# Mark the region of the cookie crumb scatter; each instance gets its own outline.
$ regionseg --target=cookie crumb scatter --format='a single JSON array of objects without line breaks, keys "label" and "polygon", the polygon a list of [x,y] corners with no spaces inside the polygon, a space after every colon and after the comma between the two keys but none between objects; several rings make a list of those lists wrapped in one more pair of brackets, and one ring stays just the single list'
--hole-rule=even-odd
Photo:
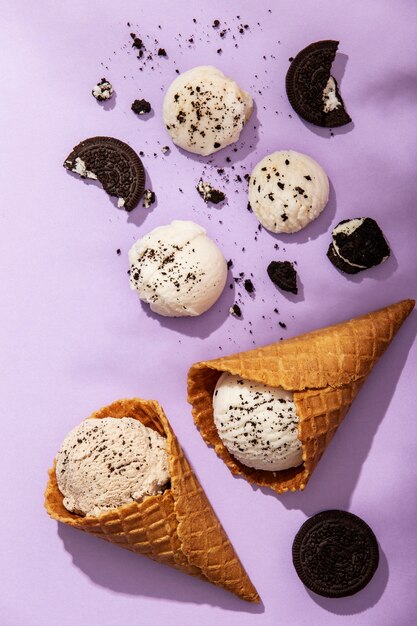
[{"label": "cookie crumb scatter", "polygon": [[133,112],[139,115],[143,115],[149,113],[151,110],[151,104],[147,101],[143,99],[139,99],[141,100],[136,100],[132,103],[131,108]]},{"label": "cookie crumb scatter", "polygon": [[156,197],[155,193],[151,190],[146,188],[143,194],[143,208],[147,209],[155,203]]},{"label": "cookie crumb scatter", "polygon": [[211,202],[212,204],[217,204],[225,200],[225,193],[212,187],[211,184],[200,179],[196,188],[199,194],[203,199],[205,203]]},{"label": "cookie crumb scatter", "polygon": [[101,80],[93,87],[92,94],[96,100],[100,102],[108,100],[112,97],[113,93],[113,87],[111,83],[105,78],[101,78]]},{"label": "cookie crumb scatter", "polygon": [[240,305],[234,304],[233,305],[229,310],[229,313],[234,316],[238,318],[241,318],[242,316],[241,310],[239,306]]}]

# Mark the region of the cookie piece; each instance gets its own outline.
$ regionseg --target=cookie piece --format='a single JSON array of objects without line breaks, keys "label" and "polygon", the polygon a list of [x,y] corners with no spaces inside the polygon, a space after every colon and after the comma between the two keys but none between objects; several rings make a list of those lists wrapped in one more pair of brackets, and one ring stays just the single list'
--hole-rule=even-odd
[{"label": "cookie piece", "polygon": [[143,194],[145,183],[145,170],[139,157],[129,145],[115,138],[98,136],[86,139],[75,147],[64,162],[64,167],[68,170],[76,173],[83,178],[97,179],[107,193],[118,198],[118,207],[122,207],[127,211],[133,210],[139,202]]},{"label": "cookie piece", "polygon": [[337,598],[349,596],[358,592],[368,584],[374,575],[379,563],[379,552],[377,540],[371,528],[359,517],[349,512],[338,510],[329,510],[320,513],[310,518],[302,525],[294,540],[292,548],[293,563],[297,573],[304,585],[314,592],[324,597]]},{"label": "cookie piece", "polygon": [[349,274],[355,274],[380,264],[389,258],[390,254],[390,249],[381,230],[376,221],[371,218],[355,218],[341,221],[332,231],[332,238],[333,240],[328,249],[327,256],[334,266],[338,269]]},{"label": "cookie piece", "polygon": [[323,169],[317,162],[307,155],[293,151],[278,151],[267,156],[256,165],[250,176],[248,194],[250,205],[262,225],[267,229],[276,233],[294,233],[304,228],[313,220],[317,218],[327,204],[329,196],[329,184],[327,176]]},{"label": "cookie piece", "polygon": [[339,42],[330,40],[314,42],[300,51],[292,61],[286,76],[286,89],[288,98],[292,107],[306,121],[319,126],[333,128],[347,124],[352,121],[345,108],[335,79],[331,74],[331,67],[336,55]]},{"label": "cookie piece", "polygon": [[131,108],[132,111],[137,114],[140,115],[148,114],[151,110],[151,104],[147,101],[144,99],[137,99],[132,103]]},{"label": "cookie piece", "polygon": [[155,193],[151,190],[146,188],[143,194],[143,208],[147,209],[151,207],[155,202],[156,201],[156,197]]},{"label": "cookie piece", "polygon": [[211,186],[211,184],[200,179],[196,188],[199,194],[203,199],[205,203],[210,202],[214,204],[217,204],[225,200],[225,195],[223,191],[218,190]]},{"label": "cookie piece", "polygon": [[108,100],[112,97],[113,93],[113,87],[109,81],[105,78],[103,78],[93,87],[92,94],[96,100],[100,102]]},{"label": "cookie piece", "polygon": [[297,273],[292,263],[285,261],[273,261],[268,265],[267,272],[269,277],[274,284],[282,290],[296,294],[298,293],[297,280]]}]

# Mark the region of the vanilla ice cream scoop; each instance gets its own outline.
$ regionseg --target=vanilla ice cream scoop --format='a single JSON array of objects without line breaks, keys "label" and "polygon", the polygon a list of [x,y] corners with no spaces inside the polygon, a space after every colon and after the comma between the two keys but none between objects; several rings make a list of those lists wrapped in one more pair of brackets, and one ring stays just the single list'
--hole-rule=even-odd
[{"label": "vanilla ice cream scoop", "polygon": [[163,105],[163,116],[166,127],[176,145],[188,151],[205,156],[209,155],[237,141],[244,125],[248,120],[252,112],[253,105],[251,96],[240,88],[235,81],[227,77],[219,70],[211,66],[199,66],[185,72],[177,77],[167,90]]},{"label": "vanilla ice cream scoop", "polygon": [[95,516],[133,501],[141,502],[146,496],[155,495],[162,492],[170,480],[166,447],[166,440],[154,430],[144,426],[140,421],[129,417],[118,419],[109,417],[101,419],[87,419],[69,433],[65,439],[56,457],[56,475],[58,487],[64,497],[63,504],[68,511],[81,515]]},{"label": "vanilla ice cream scoop", "polygon": [[267,229],[276,233],[294,233],[305,227],[312,221],[317,218],[327,204],[329,196],[329,184],[327,176],[323,169],[317,162],[307,155],[293,151],[278,151],[267,156],[256,165],[252,172],[249,183],[249,203],[261,224]]},{"label": "vanilla ice cream scoop", "polygon": [[204,228],[191,221],[174,220],[171,224],[156,228],[134,244],[129,252],[130,268],[130,287],[137,292],[141,300],[149,304],[152,311],[164,316],[178,317],[187,316],[197,316],[205,312],[217,301],[225,286],[227,275],[227,266],[224,256],[218,247],[208,236]]},{"label": "vanilla ice cream scoop", "polygon": [[228,451],[241,463],[254,469],[276,471],[298,466],[302,463],[302,447],[298,435],[298,418],[292,393],[281,388],[274,388],[227,373],[220,375],[213,396],[214,421],[221,439]]}]

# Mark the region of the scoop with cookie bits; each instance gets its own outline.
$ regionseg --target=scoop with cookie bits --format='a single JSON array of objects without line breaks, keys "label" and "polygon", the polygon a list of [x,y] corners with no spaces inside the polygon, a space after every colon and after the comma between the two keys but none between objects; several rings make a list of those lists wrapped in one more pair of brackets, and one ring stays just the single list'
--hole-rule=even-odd
[{"label": "scoop with cookie bits", "polygon": [[138,204],[142,196],[145,185],[145,170],[139,157],[129,145],[117,139],[110,137],[99,136],[87,139],[79,143],[72,151],[63,164],[66,169],[77,174],[81,177],[97,180],[101,183],[107,194],[118,198],[117,206],[128,211],[133,210]]},{"label": "scoop with cookie bits", "polygon": [[382,231],[374,219],[368,218],[356,218],[342,221],[332,230],[332,241],[327,252],[327,256],[333,265],[342,272],[349,274],[355,274],[378,265],[386,261],[390,255],[390,249],[386,241]]},{"label": "scoop with cookie bits", "polygon": [[67,437],[50,471],[45,496],[45,508],[53,519],[101,538],[123,548],[217,585],[250,602],[260,602],[259,596],[245,571],[189,463],[160,405],[156,402],[133,398],[120,400],[95,412]]},{"label": "scoop with cookie bits", "polygon": [[329,196],[329,183],[327,175],[321,166],[312,158],[304,154],[289,150],[290,151],[278,151],[265,157],[255,166],[250,177],[248,194],[249,204],[261,224],[268,230],[275,233],[294,233],[304,228],[312,221],[317,218],[326,206]]},{"label": "scoop with cookie bits", "polygon": [[219,70],[211,66],[198,66],[178,76],[169,87],[165,96],[163,106],[163,116],[165,125],[175,144],[183,149],[196,154],[207,156],[237,141],[244,126],[250,117],[253,107],[252,97],[239,87],[233,79],[227,77]]},{"label": "scoop with cookie bits", "polygon": [[198,316],[208,310],[218,299],[223,291],[227,277],[227,264],[222,252],[202,227],[191,221],[175,220],[169,224],[156,228],[135,243],[129,252],[130,270],[130,285],[142,301],[149,304],[152,311],[163,316],[173,317]]},{"label": "scoop with cookie bits", "polygon": [[346,110],[335,79],[331,74],[332,64],[335,58],[339,42],[330,40],[323,40],[311,44],[299,52],[292,61],[286,76],[286,90],[289,101],[294,110],[306,121],[321,127],[333,128],[345,125],[352,121]]},{"label": "scoop with cookie bits", "polygon": [[[188,373],[188,396],[195,423],[207,444],[213,446],[216,452],[234,475],[243,476],[250,483],[268,487],[278,493],[304,489],[320,459],[370,372],[414,307],[414,300],[404,300],[380,310],[325,328],[248,351],[194,364]],[[225,372],[230,376],[221,378]]]}]

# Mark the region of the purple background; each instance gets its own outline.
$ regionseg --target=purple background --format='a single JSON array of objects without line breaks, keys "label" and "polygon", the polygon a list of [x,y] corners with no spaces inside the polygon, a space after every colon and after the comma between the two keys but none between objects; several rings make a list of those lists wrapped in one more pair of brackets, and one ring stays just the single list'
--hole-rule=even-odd
[{"label": "purple background", "polygon": [[[416,294],[416,111],[417,5],[415,0],[342,0],[258,2],[184,2],[100,1],[42,2],[2,0],[1,109],[1,237],[2,299],[1,314],[2,480],[0,622],[8,626],[155,624],[299,625],[360,624],[370,626],[415,625],[415,590],[417,551],[415,375],[417,314],[411,316],[369,379],[303,493],[274,496],[233,477],[195,430],[186,400],[186,372],[194,361],[262,344],[341,320]],[[265,603],[259,607],[248,605],[224,591],[50,521],[42,506],[47,471],[65,434],[92,411],[120,397],[134,396],[160,400],[214,507]],[[202,224],[234,262],[233,275],[252,272],[257,294],[252,298],[237,283],[234,292],[228,288],[213,309],[201,318],[172,320],[153,317],[129,289],[127,251],[137,238],[174,218],[192,219]],[[212,160],[190,156],[175,148],[165,157],[160,148],[170,142],[161,120],[162,94],[176,73],[200,64],[215,64],[253,94],[257,107],[236,148],[219,151]],[[381,545],[381,564],[369,587],[351,599],[329,600],[310,594],[297,578],[291,562],[291,542],[306,516],[335,506],[360,514],[373,528]],[[289,148],[305,152],[320,161],[332,182],[330,203],[318,220],[296,236],[274,236],[263,230],[255,241],[258,222],[247,210],[245,184],[232,182],[269,152]],[[145,154],[143,161],[159,202],[149,211],[139,207],[130,214],[117,210],[99,186],[84,183],[61,168],[63,160],[79,140],[99,134],[116,136]],[[354,124],[333,133],[304,124],[290,108],[283,85],[289,58],[312,41],[326,38],[341,40],[334,71]],[[342,276],[326,259],[330,228],[342,219],[365,215],[376,218],[390,242],[393,254],[386,264],[355,277]],[[266,276],[266,267],[271,260],[296,260],[302,288],[298,298],[278,292]],[[228,202],[224,207],[206,207],[194,188],[202,174],[227,192]],[[169,57],[140,63],[131,48],[130,31],[142,36],[149,51],[165,46]],[[99,105],[91,95],[92,86],[105,75],[118,93],[108,106]],[[151,100],[154,114],[141,119],[131,113],[130,104],[138,96]],[[217,17],[231,29],[223,40],[210,24]],[[243,321],[227,315],[234,298],[242,303]],[[237,31],[240,23],[251,26],[243,36]],[[224,166],[230,183],[215,171]]]}]

